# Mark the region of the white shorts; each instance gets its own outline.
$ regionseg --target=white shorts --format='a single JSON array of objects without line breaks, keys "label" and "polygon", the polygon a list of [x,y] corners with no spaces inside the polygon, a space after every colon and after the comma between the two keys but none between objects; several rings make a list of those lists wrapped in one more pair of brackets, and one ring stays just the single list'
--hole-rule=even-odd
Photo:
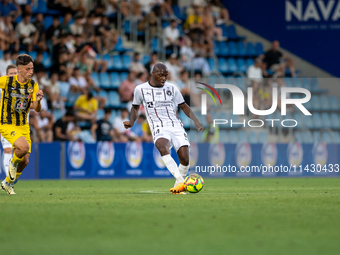
[{"label": "white shorts", "polygon": [[179,148],[183,146],[187,146],[190,147],[190,144],[185,131],[183,128],[157,128],[153,131],[153,135],[154,145],[159,138],[164,138],[170,141],[170,148],[173,147],[176,151],[177,152]]},{"label": "white shorts", "polygon": [[1,137],[1,141],[3,149],[8,148],[13,148],[11,143],[9,143],[2,135]]}]

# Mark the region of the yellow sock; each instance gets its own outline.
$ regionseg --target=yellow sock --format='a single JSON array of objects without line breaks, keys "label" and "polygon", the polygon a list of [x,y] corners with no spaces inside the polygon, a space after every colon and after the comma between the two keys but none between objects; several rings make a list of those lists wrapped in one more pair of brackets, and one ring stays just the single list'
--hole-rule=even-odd
[{"label": "yellow sock", "polygon": [[17,166],[18,163],[22,161],[23,157],[21,158],[17,157],[14,152],[13,154],[12,161],[13,165]]},{"label": "yellow sock", "polygon": [[22,173],[20,172],[21,173],[17,172],[16,175],[16,180],[19,178]]},{"label": "yellow sock", "polygon": [[10,184],[14,182],[16,180],[11,181],[9,177],[7,175],[5,179],[6,181],[6,182]]}]

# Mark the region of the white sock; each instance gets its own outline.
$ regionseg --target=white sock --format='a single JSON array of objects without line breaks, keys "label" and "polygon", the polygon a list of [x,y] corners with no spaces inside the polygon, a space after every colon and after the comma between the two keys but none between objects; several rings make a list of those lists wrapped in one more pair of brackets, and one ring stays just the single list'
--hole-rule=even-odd
[{"label": "white sock", "polygon": [[[185,165],[180,164],[178,168],[179,168],[179,171],[181,175],[183,178],[184,180],[187,174],[189,169],[189,165],[187,166],[183,166]],[[178,181],[176,180],[174,187],[176,187],[178,185]]]},{"label": "white sock", "polygon": [[181,182],[182,182],[183,184],[184,180],[181,174],[180,173],[176,163],[174,159],[168,154],[169,155],[162,156],[163,161],[167,168],[176,179],[176,181]]},{"label": "white sock", "polygon": [[9,162],[10,158],[11,160],[12,154],[4,153],[3,160],[4,169],[7,177],[8,174],[9,164]]}]

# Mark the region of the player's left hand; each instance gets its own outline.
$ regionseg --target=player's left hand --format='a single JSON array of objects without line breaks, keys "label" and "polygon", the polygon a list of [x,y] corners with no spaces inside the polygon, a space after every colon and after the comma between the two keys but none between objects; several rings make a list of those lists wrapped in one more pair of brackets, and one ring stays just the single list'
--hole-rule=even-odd
[{"label": "player's left hand", "polygon": [[41,101],[43,97],[43,92],[44,91],[40,90],[36,93],[36,99],[37,101]]},{"label": "player's left hand", "polygon": [[203,132],[204,128],[202,124],[201,124],[198,120],[194,122],[196,128],[199,132]]}]

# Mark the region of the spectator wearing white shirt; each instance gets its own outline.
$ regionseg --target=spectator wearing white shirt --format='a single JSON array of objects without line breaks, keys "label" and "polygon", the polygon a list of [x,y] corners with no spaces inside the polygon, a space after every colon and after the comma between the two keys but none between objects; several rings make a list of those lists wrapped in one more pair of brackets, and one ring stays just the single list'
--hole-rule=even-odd
[{"label": "spectator wearing white shirt", "polygon": [[257,90],[260,82],[262,82],[263,78],[262,68],[262,62],[260,58],[257,58],[254,64],[248,67],[247,72],[247,76],[250,82],[250,85],[255,89],[253,90]]},{"label": "spectator wearing white shirt", "polygon": [[178,54],[179,47],[180,43],[179,39],[180,35],[179,30],[177,27],[178,24],[177,23],[176,19],[172,19],[170,22],[170,25],[165,28],[164,33],[164,42],[163,46],[168,50],[168,49],[172,50],[172,53],[174,53]]},{"label": "spectator wearing white shirt", "polygon": [[7,51],[4,51],[3,59],[0,59],[0,76],[2,76],[6,75],[6,70],[7,66],[10,66],[8,65],[13,64],[13,61],[11,59],[11,54],[9,50],[5,50]]},{"label": "spectator wearing white shirt", "polygon": [[9,49],[11,45],[14,45],[14,49],[15,51],[19,51],[19,40],[15,35],[14,29],[12,23],[12,17],[9,15],[8,15],[4,17],[2,21],[0,17],[0,43],[4,44],[2,46],[0,45],[3,49]]},{"label": "spectator wearing white shirt", "polygon": [[27,45],[28,49],[26,50],[29,52],[33,50],[33,46],[37,44],[38,36],[39,38],[39,33],[34,25],[29,21],[31,21],[31,17],[28,13],[23,15],[23,19],[16,27],[16,35],[19,39],[21,44],[23,44]]},{"label": "spectator wearing white shirt", "polygon": [[180,72],[184,69],[183,68],[180,62],[179,62],[176,54],[172,54],[168,60],[168,61],[165,62],[166,67],[167,65],[168,71],[168,72],[172,74],[172,78],[173,80],[177,80],[179,77]]},{"label": "spectator wearing white shirt", "polygon": [[122,107],[120,116],[118,116],[113,120],[114,136],[114,141],[117,142],[127,142],[128,140],[127,131],[124,126],[123,122],[129,120],[128,117],[129,114],[127,109]]},{"label": "spectator wearing white shirt", "polygon": [[193,57],[194,59],[195,54],[191,46],[192,46],[192,43],[189,37],[183,37],[181,41],[181,47],[180,52],[181,62],[184,68],[188,70],[190,69],[192,63]]},{"label": "spectator wearing white shirt", "polygon": [[70,29],[71,33],[75,36],[78,35],[82,35],[84,30],[83,26],[82,17],[78,15],[78,16],[75,17],[74,23],[70,25]]}]

